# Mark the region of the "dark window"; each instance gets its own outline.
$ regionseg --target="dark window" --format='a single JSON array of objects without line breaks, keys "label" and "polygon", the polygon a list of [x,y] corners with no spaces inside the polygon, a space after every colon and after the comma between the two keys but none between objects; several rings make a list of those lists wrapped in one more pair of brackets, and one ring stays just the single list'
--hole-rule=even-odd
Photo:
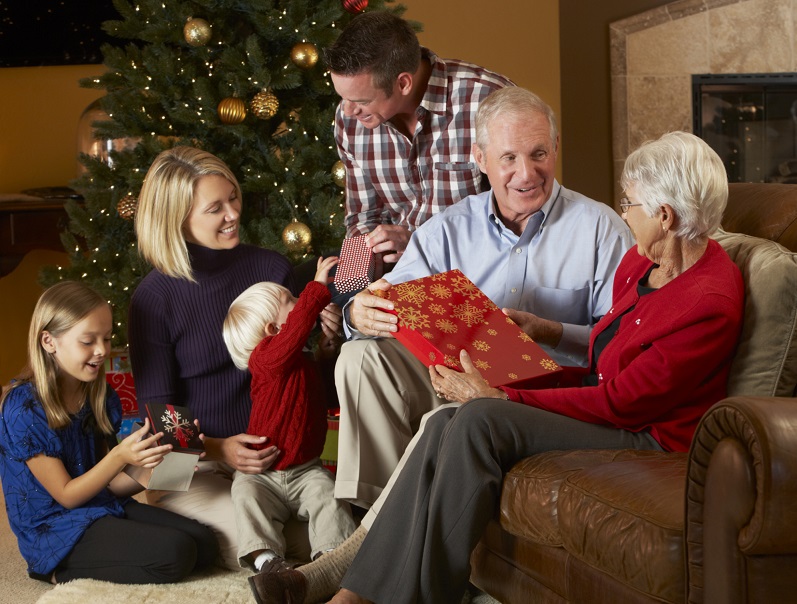
[{"label": "dark window", "polygon": [[705,74],[692,76],[694,133],[704,139],[722,157],[730,182],[784,182],[797,183],[797,73],[773,73],[769,74]]},{"label": "dark window", "polygon": [[100,27],[103,21],[120,18],[110,0],[0,0],[0,67],[13,67],[102,63],[103,59],[100,50],[100,45],[111,40]]}]

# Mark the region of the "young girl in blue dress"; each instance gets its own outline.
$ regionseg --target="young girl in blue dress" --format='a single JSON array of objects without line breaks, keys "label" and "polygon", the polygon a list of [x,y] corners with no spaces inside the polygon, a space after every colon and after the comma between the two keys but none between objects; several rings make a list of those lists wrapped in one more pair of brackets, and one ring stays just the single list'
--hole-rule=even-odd
[{"label": "young girl in blue dress", "polygon": [[28,367],[21,378],[11,384],[0,399],[0,475],[9,521],[31,577],[55,583],[84,577],[121,583],[163,583],[179,581],[194,570],[211,565],[219,554],[217,540],[210,528],[172,512],[142,504],[129,497],[143,488],[121,470],[128,464],[149,468],[157,465],[172,447],[155,445],[162,433],[148,435],[149,423],[117,444],[115,436],[121,425],[121,402],[114,390],[105,384],[104,363],[109,353],[112,322],[110,307],[95,291],[77,282],[61,282],[44,292],[35,307],[28,336]]}]

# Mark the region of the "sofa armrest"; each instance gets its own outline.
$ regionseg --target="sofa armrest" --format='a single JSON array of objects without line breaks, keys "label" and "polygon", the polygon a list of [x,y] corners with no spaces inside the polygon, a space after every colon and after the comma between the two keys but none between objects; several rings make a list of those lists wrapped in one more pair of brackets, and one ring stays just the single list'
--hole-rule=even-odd
[{"label": "sofa armrest", "polygon": [[743,602],[748,588],[749,557],[797,555],[797,409],[797,399],[781,397],[732,397],[724,400],[712,407],[700,422],[691,447],[687,472],[685,524],[688,602]]}]

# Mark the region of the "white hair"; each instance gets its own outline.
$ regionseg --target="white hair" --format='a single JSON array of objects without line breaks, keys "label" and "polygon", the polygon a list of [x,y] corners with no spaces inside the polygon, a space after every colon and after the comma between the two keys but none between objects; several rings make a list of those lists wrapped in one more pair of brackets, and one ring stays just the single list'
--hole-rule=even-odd
[{"label": "white hair", "polygon": [[673,233],[688,240],[700,239],[707,236],[719,227],[727,203],[728,193],[728,181],[724,165],[715,151],[699,137],[689,133],[679,131],[665,134],[656,140],[646,142],[628,156],[619,182],[624,190],[633,185],[638,199],[648,216],[653,216],[664,203],[669,204],[678,218],[678,224]]},{"label": "white hair", "polygon": [[283,297],[285,293],[291,294],[287,288],[272,282],[262,282],[253,285],[248,288],[235,299],[230,306],[223,325],[223,338],[232,359],[237,368],[247,371],[249,359],[253,351],[265,336],[265,329],[268,324],[277,322],[280,311]]}]

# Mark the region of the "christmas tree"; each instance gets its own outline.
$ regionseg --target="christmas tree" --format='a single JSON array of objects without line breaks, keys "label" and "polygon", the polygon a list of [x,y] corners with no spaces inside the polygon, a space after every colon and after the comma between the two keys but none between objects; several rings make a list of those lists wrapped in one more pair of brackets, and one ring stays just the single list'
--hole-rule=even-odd
[{"label": "christmas tree", "polygon": [[351,18],[365,10],[383,9],[403,13],[404,7],[389,0],[245,0],[113,0],[121,19],[105,22],[103,28],[120,43],[103,45],[104,64],[109,70],[100,77],[81,81],[81,86],[106,90],[99,103],[109,119],[92,123],[96,138],[113,144],[109,155],[81,154],[85,173],[72,184],[84,199],[67,203],[70,224],[62,239],[72,266],[45,268],[41,276],[44,286],[62,279],[83,280],[111,301],[114,317],[114,348],[126,345],[127,306],[137,284],[150,268],[138,255],[133,223],[137,196],[148,167],[160,151],[176,145],[192,145],[208,151],[223,159],[238,177],[243,192],[242,241],[278,250],[297,263],[307,258],[337,252],[343,237],[344,169],[338,158],[333,137],[334,112],[339,100],[319,56],[320,49],[332,43]]}]

